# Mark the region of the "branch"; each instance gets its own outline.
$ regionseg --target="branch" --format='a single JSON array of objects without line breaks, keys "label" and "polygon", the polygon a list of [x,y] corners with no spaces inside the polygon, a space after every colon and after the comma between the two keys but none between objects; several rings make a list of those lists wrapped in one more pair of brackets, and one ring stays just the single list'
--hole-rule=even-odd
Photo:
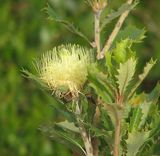
[{"label": "branch", "polygon": [[119,152],[120,140],[120,132],[121,126],[120,122],[121,122],[119,118],[116,124],[115,132],[115,136],[114,149],[114,156],[119,156]]},{"label": "branch", "polygon": [[[116,24],[114,29],[109,37],[109,38],[106,42],[104,47],[100,53],[100,56],[99,54],[98,59],[100,59],[104,58],[105,55],[105,51],[106,53],[110,48],[112,44],[112,42],[113,42],[115,38],[122,26],[124,22],[130,11],[131,10],[126,10],[120,17],[117,23]],[[128,4],[132,4],[133,0],[128,0],[127,2]]]},{"label": "branch", "polygon": [[88,135],[86,130],[79,116],[81,113],[81,112],[78,101],[76,101],[75,105],[76,103],[76,112],[77,120],[79,127],[79,128],[83,142],[86,150],[86,156],[94,156],[93,151],[93,149],[91,140],[90,135]]},{"label": "branch", "polygon": [[95,10],[95,16],[94,14],[95,18],[95,45],[97,49],[97,58],[99,56],[101,51],[100,44],[100,20],[101,10],[97,10],[96,12]]}]

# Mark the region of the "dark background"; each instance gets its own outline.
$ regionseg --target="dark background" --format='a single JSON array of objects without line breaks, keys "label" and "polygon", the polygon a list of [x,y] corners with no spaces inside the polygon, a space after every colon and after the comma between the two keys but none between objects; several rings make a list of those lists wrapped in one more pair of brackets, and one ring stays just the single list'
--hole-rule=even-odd
[{"label": "dark background", "polygon": [[[23,77],[20,71],[23,68],[33,71],[33,67],[32,63],[33,59],[45,51],[60,44],[73,43],[78,43],[87,46],[87,43],[80,38],[69,32],[60,24],[48,20],[44,10],[47,2],[43,0],[1,0],[0,5],[0,156],[67,156],[71,154],[64,146],[60,145],[44,136],[38,129],[39,125],[48,121],[61,120],[61,116],[48,106],[55,101],[45,91],[41,90],[31,81]],[[137,69],[141,70],[143,65],[152,57],[158,59],[158,63],[151,72],[143,84],[141,89],[143,89],[147,92],[151,90],[160,78],[159,60],[160,56],[160,0],[141,0],[140,4],[137,7],[130,15],[127,19],[124,25],[135,25],[139,28],[146,28],[147,31],[145,41],[135,46],[140,62]],[[53,0],[50,2],[54,5],[56,13],[66,19],[74,22],[92,41],[93,37],[93,16],[90,8],[85,4],[83,0]],[[116,9],[121,3],[126,2],[123,0],[109,0],[109,7]],[[114,22],[107,26],[103,34],[106,36],[111,32]],[[101,41],[105,41],[103,37]]]}]

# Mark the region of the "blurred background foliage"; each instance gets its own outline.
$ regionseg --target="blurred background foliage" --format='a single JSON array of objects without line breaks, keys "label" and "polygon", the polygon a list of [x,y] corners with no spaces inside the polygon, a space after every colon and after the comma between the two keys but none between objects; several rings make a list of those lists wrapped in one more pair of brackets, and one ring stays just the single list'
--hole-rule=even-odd
[{"label": "blurred background foliage", "polygon": [[[61,116],[48,105],[56,103],[52,97],[44,91],[39,89],[36,85],[23,77],[20,71],[22,67],[33,71],[32,62],[35,57],[45,51],[53,47],[62,43],[76,43],[89,46],[84,40],[69,32],[60,24],[48,20],[44,10],[42,9],[46,6],[47,2],[43,0],[1,0],[0,11],[0,155],[3,156],[56,156],[68,156],[72,154],[65,147],[55,143],[54,141],[50,141],[47,137],[43,136],[38,129],[39,125],[46,122],[51,122],[55,120],[62,120]],[[159,62],[160,54],[160,29],[160,0],[146,0],[140,2],[136,9],[130,15],[127,19],[125,25],[135,25],[141,28],[145,27],[147,31],[146,36],[147,36],[143,43],[136,45],[135,48],[140,61],[139,70],[141,70],[141,66],[145,64],[151,57],[157,58],[159,61],[141,87],[147,92],[151,90],[160,78]],[[50,0],[50,2],[54,7],[57,15],[75,23],[92,41],[93,39],[93,16],[90,8],[85,4],[83,0]],[[114,1],[109,0],[109,6],[113,9],[117,9],[119,5],[126,0]],[[114,24],[114,22],[105,27],[104,35],[108,36],[112,29]],[[112,9],[107,9],[106,13],[111,10]],[[105,37],[101,40],[104,41]]]}]

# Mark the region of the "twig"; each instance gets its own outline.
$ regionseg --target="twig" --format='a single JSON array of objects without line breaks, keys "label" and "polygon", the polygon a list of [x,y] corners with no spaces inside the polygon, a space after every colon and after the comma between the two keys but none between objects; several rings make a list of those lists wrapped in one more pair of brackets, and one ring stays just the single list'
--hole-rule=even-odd
[{"label": "twig", "polygon": [[78,125],[81,127],[79,127],[81,134],[85,147],[87,155],[88,156],[94,156],[93,153],[93,149],[91,141],[90,136],[88,136],[86,131],[83,125]]},{"label": "twig", "polygon": [[91,144],[91,139],[90,135],[88,135],[86,130],[79,116],[81,113],[81,111],[77,100],[76,103],[76,110],[77,120],[79,127],[82,139],[83,140],[86,151],[86,156],[94,156],[93,151],[92,142]]},{"label": "twig", "polygon": [[[118,147],[120,147],[121,133],[121,117],[118,115],[116,118],[115,134],[114,143],[114,151],[112,152],[114,152],[113,156],[119,156],[119,152],[120,148]],[[123,106],[123,97],[119,96],[118,95],[116,102],[117,100],[116,104],[117,102],[117,107],[122,108]]]},{"label": "twig", "polygon": [[119,156],[119,151],[120,137],[120,130],[121,128],[120,119],[118,119],[116,124],[115,131],[115,136],[114,149],[114,156]]},{"label": "twig", "polygon": [[95,18],[95,43],[97,50],[97,58],[100,54],[101,49],[100,46],[100,20],[101,10],[97,10],[96,12],[95,10],[95,16],[94,14]]},{"label": "twig", "polygon": [[[118,21],[115,26],[115,27],[112,32],[110,36],[109,37],[109,38],[106,42],[104,47],[100,53],[100,56],[99,54],[98,59],[102,59],[105,55],[105,51],[106,53],[110,48],[112,44],[112,43],[114,40],[119,31],[123,24],[130,11],[128,10],[124,12],[120,17]],[[135,0],[128,0],[127,3],[129,4],[133,4],[131,3]]]}]

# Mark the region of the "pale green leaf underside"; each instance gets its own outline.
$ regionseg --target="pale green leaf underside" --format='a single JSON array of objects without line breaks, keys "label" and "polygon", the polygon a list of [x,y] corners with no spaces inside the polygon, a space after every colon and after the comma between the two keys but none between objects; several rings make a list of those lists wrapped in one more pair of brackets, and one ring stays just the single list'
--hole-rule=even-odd
[{"label": "pale green leaf underside", "polygon": [[128,138],[126,141],[127,145],[127,155],[125,156],[136,156],[137,152],[138,154],[139,149],[147,140],[149,136],[149,132],[142,132],[134,131],[133,133],[129,133]]},{"label": "pale green leaf underside", "polygon": [[65,121],[57,123],[56,124],[56,125],[69,130],[74,132],[79,133],[79,128],[75,126],[75,125],[72,121],[72,123],[67,121],[66,119]]}]

